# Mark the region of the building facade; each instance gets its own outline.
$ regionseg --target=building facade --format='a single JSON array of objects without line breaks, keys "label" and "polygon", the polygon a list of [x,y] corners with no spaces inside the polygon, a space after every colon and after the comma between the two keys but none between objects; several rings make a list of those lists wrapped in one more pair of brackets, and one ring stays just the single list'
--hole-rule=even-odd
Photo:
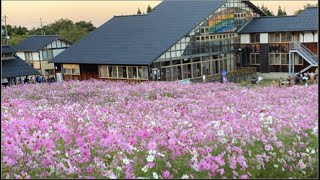
[{"label": "building facade", "polygon": [[72,45],[72,43],[58,36],[54,35],[34,35],[21,42],[21,43],[14,47],[17,51],[17,56],[29,63],[33,67],[38,70],[43,76],[48,77],[54,77],[55,73],[55,68],[53,63],[47,62],[62,52]]},{"label": "building facade", "polygon": [[34,75],[39,75],[39,72],[23,60],[20,58],[16,56],[16,50],[10,46],[6,45],[8,46],[2,46],[1,49],[2,51],[1,56],[2,54],[1,60],[2,68],[1,79],[2,85],[10,85],[17,84],[19,79],[22,77]]},{"label": "building facade", "polygon": [[[139,81],[152,80],[172,81],[185,79],[200,80],[204,75],[209,79],[220,79],[222,70],[226,71],[228,76],[242,75],[253,73],[264,65],[257,65],[261,56],[249,49],[254,45],[246,43],[245,38],[250,37],[256,33],[245,33],[244,27],[251,26],[254,19],[264,19],[265,13],[246,0],[223,0],[219,1],[165,1],[161,3],[148,15],[116,16],[70,48],[51,60],[58,67],[57,72],[61,72],[65,80],[71,79],[84,80],[92,78],[98,79]],[[266,36],[262,33],[257,35],[256,40]],[[256,48],[261,49],[259,45],[254,44]],[[259,59],[254,62],[256,55]]]},{"label": "building facade", "polygon": [[277,74],[292,75],[299,72],[314,72],[318,65],[318,7],[309,7],[300,14],[295,16],[275,17],[265,17],[255,18],[238,32],[240,37],[241,66],[249,66],[256,67],[256,70],[265,76]]}]

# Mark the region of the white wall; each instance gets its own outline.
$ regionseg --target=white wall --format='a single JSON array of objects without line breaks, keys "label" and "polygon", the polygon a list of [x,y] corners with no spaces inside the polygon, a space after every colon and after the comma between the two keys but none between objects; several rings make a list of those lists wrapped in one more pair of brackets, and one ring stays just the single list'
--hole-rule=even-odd
[{"label": "white wall", "polygon": [[240,43],[243,44],[249,44],[250,42],[250,35],[248,34],[241,34],[240,37]]},{"label": "white wall", "polygon": [[313,40],[314,38],[312,33],[311,32],[308,32],[304,33],[304,42],[313,42]]},{"label": "white wall", "polygon": [[57,56],[59,54],[65,50],[66,49],[54,49],[53,52],[53,57]]},{"label": "white wall", "polygon": [[35,60],[39,60],[39,52],[32,52],[32,56],[33,58],[31,59]]},{"label": "white wall", "polygon": [[314,35],[314,42],[318,42],[318,33],[317,31]]},{"label": "white wall", "polygon": [[299,38],[300,42],[304,42],[304,37],[302,33],[299,33],[300,38],[299,36]]},{"label": "white wall", "polygon": [[268,33],[260,33],[260,42],[261,44],[266,43],[268,43]]},{"label": "white wall", "polygon": [[43,54],[42,50],[39,51],[40,55],[40,60],[43,60]]},{"label": "white wall", "polygon": [[24,52],[16,52],[16,55],[22,59],[25,60],[25,56]]},{"label": "white wall", "polygon": [[65,48],[70,46],[71,45],[67,46],[69,45],[65,42],[60,40],[56,40],[54,41],[50,44],[47,46],[45,47],[49,49],[52,48]]}]

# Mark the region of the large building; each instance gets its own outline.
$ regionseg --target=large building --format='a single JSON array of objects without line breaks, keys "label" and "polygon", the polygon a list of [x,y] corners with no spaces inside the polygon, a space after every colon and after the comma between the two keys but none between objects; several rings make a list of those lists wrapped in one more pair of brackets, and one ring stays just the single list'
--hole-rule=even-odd
[{"label": "large building", "polygon": [[[202,79],[203,74],[209,79],[219,79],[222,70],[227,71],[227,76],[240,76],[256,72],[257,64],[248,63],[253,52],[247,50],[251,43],[245,40],[252,32],[246,32],[246,27],[255,26],[256,19],[273,19],[271,18],[264,18],[265,14],[248,0],[228,0],[206,1],[162,1],[151,13],[144,15],[116,16],[60,54],[48,62],[53,62],[58,67],[57,72],[63,73],[63,79],[70,79],[84,80],[92,78],[114,80],[157,80],[170,81],[188,79]],[[317,25],[318,21],[313,18],[308,20]],[[270,33],[276,32],[274,27]],[[259,31],[256,36],[260,37]],[[262,37],[266,35],[261,33]]]},{"label": "large building", "polygon": [[72,45],[72,43],[56,35],[32,35],[14,47],[17,51],[17,56],[24,60],[28,62],[31,66],[40,71],[41,75],[48,77],[54,77],[55,73],[54,63],[47,62],[59,54]]},{"label": "large building", "polygon": [[16,50],[10,46],[6,45],[8,46],[2,46],[1,48],[2,52],[1,63],[2,67],[1,80],[2,84],[7,84],[11,85],[16,84],[18,83],[18,79],[22,77],[34,75],[39,75],[38,71],[32,67],[26,62],[20,58],[16,56]]}]

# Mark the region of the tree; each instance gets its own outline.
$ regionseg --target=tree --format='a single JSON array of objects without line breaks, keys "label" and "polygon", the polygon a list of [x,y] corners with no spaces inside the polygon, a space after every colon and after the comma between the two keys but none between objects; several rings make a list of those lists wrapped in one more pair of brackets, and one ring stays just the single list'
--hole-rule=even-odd
[{"label": "tree", "polygon": [[94,31],[92,30],[96,29],[93,25],[91,21],[90,22],[80,21],[78,22],[76,22],[75,25],[76,26],[80,28],[81,29],[85,29],[87,32]]},{"label": "tree", "polygon": [[[72,21],[68,19],[61,19],[59,20],[58,20],[53,23],[43,26],[43,28],[34,28],[30,30],[24,27],[7,25],[8,31],[8,35],[10,36],[10,40],[9,41],[12,46],[14,46],[18,44],[25,39],[29,37],[29,35],[42,35],[42,29],[45,35],[58,35],[74,43],[75,42],[79,40],[90,32],[97,28],[93,26],[92,22],[80,21],[75,23]],[[4,26],[1,27],[4,29]]]},{"label": "tree", "polygon": [[282,10],[280,5],[279,4],[277,16],[283,16],[287,15],[287,14],[284,9]]},{"label": "tree", "polygon": [[138,8],[137,14],[141,14],[140,8]]},{"label": "tree", "polygon": [[59,32],[59,36],[60,36],[65,39],[71,42],[76,42],[88,34],[88,32],[83,28],[82,28],[75,26],[71,26],[71,27],[64,29]]},{"label": "tree", "polygon": [[273,12],[263,5],[262,4],[261,8],[258,6],[256,6],[268,16],[274,16]]},{"label": "tree", "polygon": [[151,6],[149,4],[147,8],[147,13],[150,13],[152,10]]}]

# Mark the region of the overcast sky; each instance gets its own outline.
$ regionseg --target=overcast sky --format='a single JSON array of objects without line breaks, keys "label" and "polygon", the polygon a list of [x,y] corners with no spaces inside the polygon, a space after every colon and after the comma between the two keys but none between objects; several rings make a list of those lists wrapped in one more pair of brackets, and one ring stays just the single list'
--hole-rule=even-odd
[{"label": "overcast sky", "polygon": [[[136,14],[138,8],[140,8],[142,12],[146,11],[148,4],[153,8],[162,1],[124,1],[120,0],[108,1],[56,1],[25,1],[4,0],[2,3],[2,16],[7,15],[7,24],[24,26],[28,28],[40,27],[40,17],[44,25],[52,23],[58,19],[65,18],[69,19],[75,22],[80,20],[91,21],[97,28],[115,15],[121,15]],[[317,0],[305,0],[303,1],[299,0],[291,1],[284,0],[280,1],[259,1],[255,0],[251,2],[260,6],[263,4],[275,13],[277,12],[279,5],[285,9],[288,15],[292,15],[297,9],[302,9],[305,4],[316,4]]]}]

